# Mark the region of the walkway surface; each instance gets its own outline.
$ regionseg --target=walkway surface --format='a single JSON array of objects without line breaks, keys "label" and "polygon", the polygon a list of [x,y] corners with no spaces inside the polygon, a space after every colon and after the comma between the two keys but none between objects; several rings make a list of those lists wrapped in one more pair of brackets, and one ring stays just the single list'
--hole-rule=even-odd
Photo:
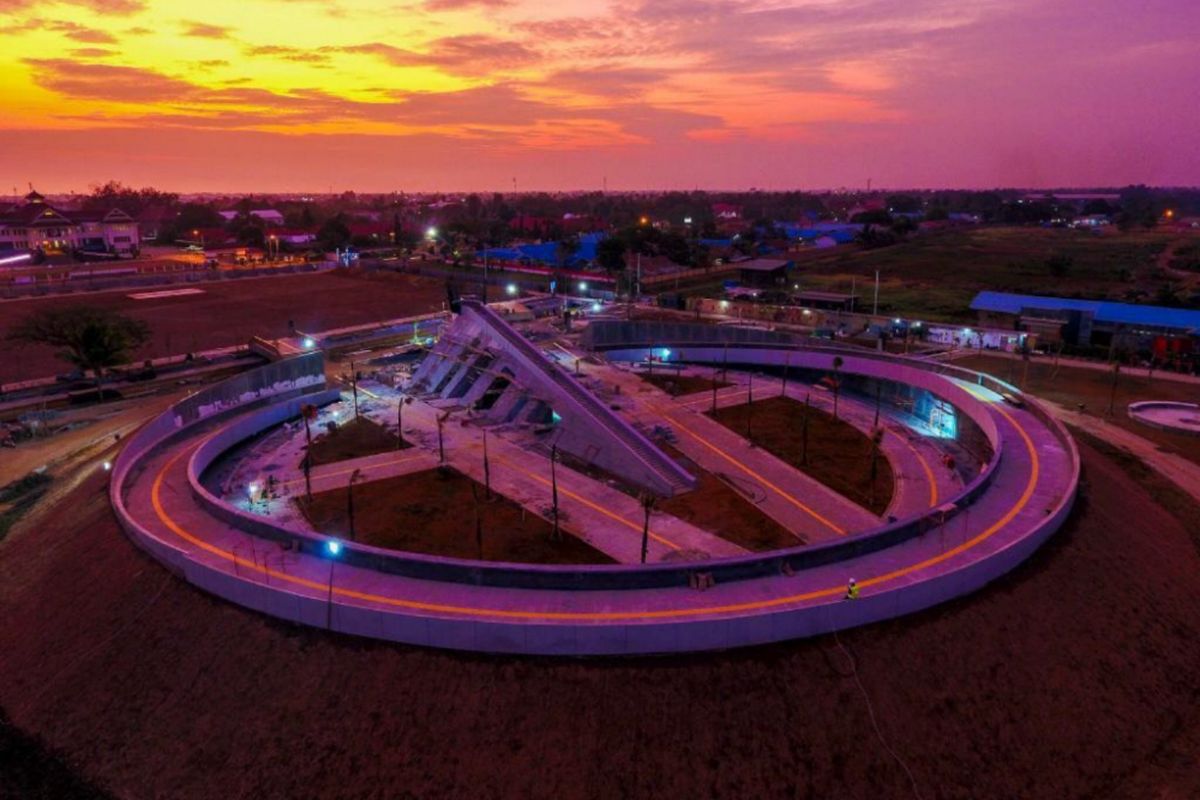
[{"label": "walkway surface", "polygon": [[[674,398],[644,380],[632,369],[578,360],[578,368],[594,390],[623,405],[623,411],[648,429],[666,423],[676,434],[675,446],[695,463],[714,474],[730,476],[735,483],[751,483],[757,490],[754,497],[762,511],[807,543],[827,541],[879,526],[884,520],[748,440],[703,413],[711,408],[712,396],[708,391]],[[893,414],[880,419],[887,432],[882,449],[898,478],[896,495],[885,516],[906,517],[927,509],[961,485],[956,476],[932,465],[940,464],[942,452],[930,438],[919,436]],[[874,405],[846,395],[839,399],[839,416],[867,434],[874,425]],[[729,370],[724,381],[734,385],[717,390],[717,407],[745,404],[748,396],[748,373]],[[832,410],[832,397],[794,380],[787,386],[787,395],[800,402],[810,393],[814,407]],[[780,378],[754,376],[754,396],[761,399],[780,394],[784,387]],[[558,344],[568,363],[574,363],[579,354]],[[708,378],[712,371],[687,371]]]},{"label": "walkway surface", "polygon": [[[565,530],[621,563],[639,563],[645,514],[636,498],[561,464],[556,465],[561,523]],[[416,446],[404,450],[337,462],[313,469],[313,492],[344,487],[356,469],[365,483],[438,467],[437,418],[447,412],[418,399],[404,409],[405,440]],[[552,506],[549,456],[514,442],[515,433],[494,430],[487,435],[491,485],[494,490],[539,515],[548,517]],[[653,511],[650,525],[647,561],[652,562],[724,557],[745,554],[743,548],[675,517]],[[250,459],[243,459],[233,479],[224,481],[226,496],[235,500],[248,482],[272,473],[292,497],[303,493],[303,475],[298,466],[302,457],[303,435],[292,435],[258,450]],[[482,484],[485,480],[483,457],[484,430],[462,413],[456,413],[443,424],[445,463]],[[360,385],[360,413],[380,424],[395,430],[397,391],[364,380]],[[341,420],[352,414],[352,403],[344,401],[322,410],[318,423],[337,414]],[[295,510],[272,507],[272,514],[293,524],[307,525]]]}]

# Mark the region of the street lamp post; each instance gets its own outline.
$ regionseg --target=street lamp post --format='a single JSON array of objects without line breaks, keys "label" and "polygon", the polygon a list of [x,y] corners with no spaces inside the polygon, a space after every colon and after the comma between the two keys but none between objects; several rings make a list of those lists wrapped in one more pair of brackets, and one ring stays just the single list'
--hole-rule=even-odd
[{"label": "street lamp post", "polygon": [[648,492],[644,492],[641,497],[641,501],[644,512],[644,520],[640,559],[642,564],[646,563],[648,551],[649,527],[650,515],[655,502],[654,496]]}]

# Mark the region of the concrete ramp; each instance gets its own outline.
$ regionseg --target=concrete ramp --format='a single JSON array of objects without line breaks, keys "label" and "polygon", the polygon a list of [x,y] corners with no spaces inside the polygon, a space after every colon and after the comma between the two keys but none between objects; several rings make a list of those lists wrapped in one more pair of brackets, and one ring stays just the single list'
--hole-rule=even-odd
[{"label": "concrete ramp", "polygon": [[460,316],[444,330],[441,339],[413,375],[413,388],[447,400],[455,400],[476,408],[494,423],[525,423],[549,428],[548,439],[562,451],[664,497],[695,488],[696,479],[527,340],[500,315],[478,301],[464,300]]}]

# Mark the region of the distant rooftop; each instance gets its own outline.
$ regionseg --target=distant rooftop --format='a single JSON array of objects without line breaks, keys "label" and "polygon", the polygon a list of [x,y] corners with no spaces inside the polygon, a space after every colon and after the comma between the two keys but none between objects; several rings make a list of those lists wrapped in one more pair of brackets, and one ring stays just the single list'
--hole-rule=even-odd
[{"label": "distant rooftop", "polygon": [[1098,322],[1126,325],[1134,325],[1200,332],[1200,311],[1159,306],[1141,305],[1104,301],[1051,297],[984,291],[977,294],[970,305],[971,310],[1019,315],[1029,310],[1042,311],[1078,311],[1091,313]]},{"label": "distant rooftop", "polygon": [[746,261],[737,262],[738,269],[762,272],[768,272],[778,270],[790,266],[792,262],[787,260],[758,258]]}]

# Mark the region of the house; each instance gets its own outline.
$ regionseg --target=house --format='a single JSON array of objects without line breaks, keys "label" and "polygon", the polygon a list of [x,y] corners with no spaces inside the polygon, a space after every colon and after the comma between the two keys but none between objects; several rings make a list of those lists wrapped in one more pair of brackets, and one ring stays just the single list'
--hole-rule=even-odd
[{"label": "house", "polygon": [[794,264],[791,260],[779,259],[758,258],[736,263],[742,283],[759,287],[781,286],[787,282],[788,275]]},{"label": "house", "polygon": [[794,292],[789,296],[792,303],[806,308],[844,312],[854,312],[858,295],[838,292],[810,290],[807,291]]},{"label": "house", "polygon": [[308,229],[294,229],[287,228],[273,231],[271,235],[275,237],[280,243],[292,246],[302,246],[310,244],[316,241],[316,234],[314,230]]},{"label": "house", "polygon": [[118,208],[99,213],[64,211],[49,204],[44,197],[34,190],[24,197],[24,203],[13,208],[0,217],[0,251],[40,251],[49,255],[82,251],[132,257],[136,254],[140,241],[137,221]]}]

